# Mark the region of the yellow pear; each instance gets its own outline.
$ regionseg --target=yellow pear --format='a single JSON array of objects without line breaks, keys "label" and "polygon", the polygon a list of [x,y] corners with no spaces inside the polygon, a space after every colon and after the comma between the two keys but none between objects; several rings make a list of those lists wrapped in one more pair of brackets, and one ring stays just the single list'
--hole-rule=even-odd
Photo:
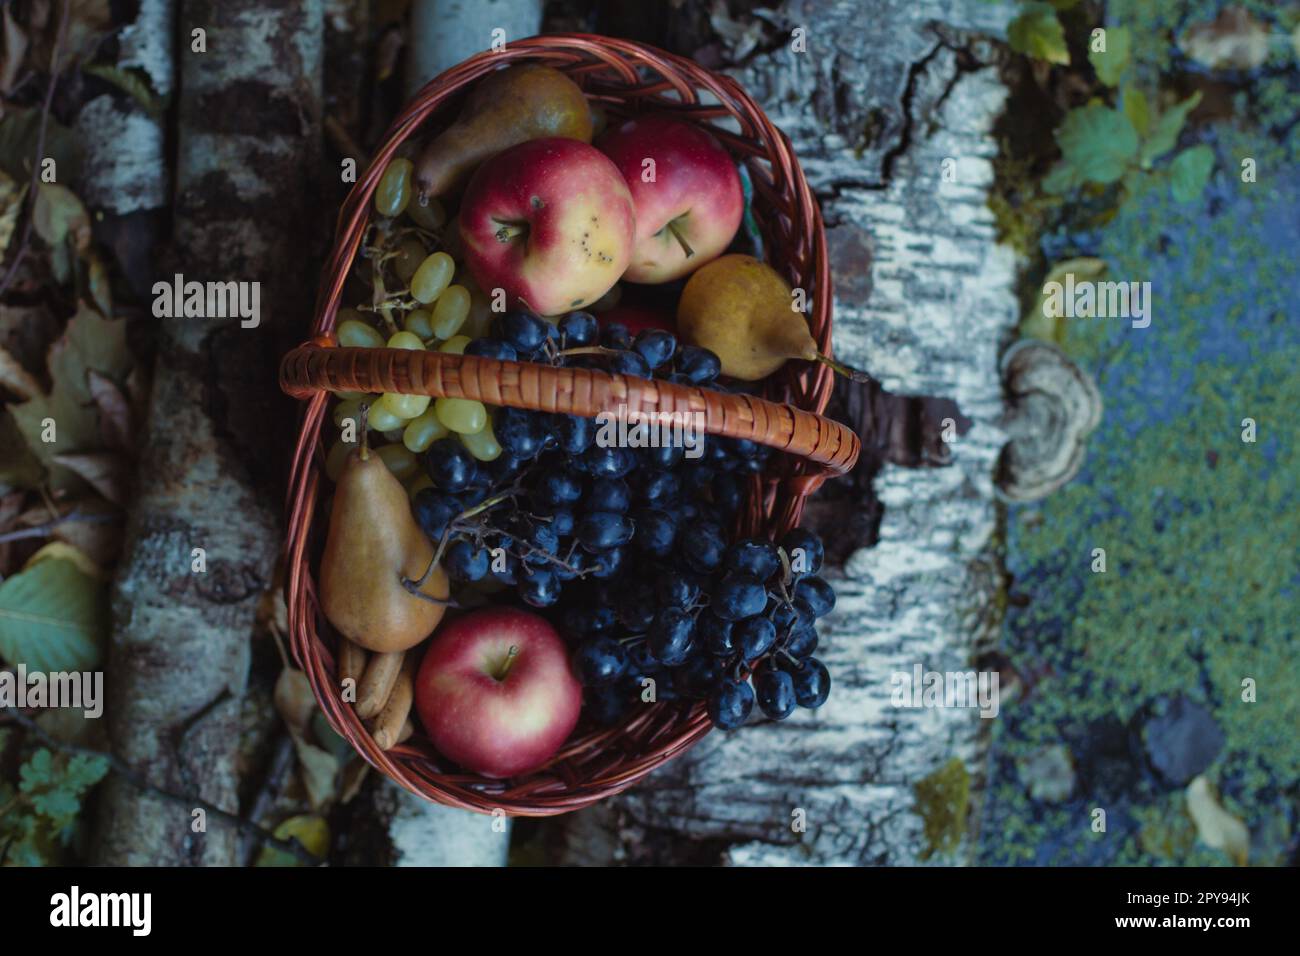
[{"label": "yellow pear", "polygon": [[[337,483],[321,567],[320,602],[326,617],[343,636],[372,651],[383,653],[405,650],[421,642],[437,627],[445,611],[445,605],[418,597],[402,586],[403,577],[418,583],[429,569],[436,550],[412,517],[407,492],[377,454],[372,453],[364,442],[348,456]],[[433,567],[419,591],[444,602],[449,596],[448,577],[440,565]]]},{"label": "yellow pear", "polygon": [[682,341],[708,349],[718,355],[723,375],[747,381],[762,379],[779,369],[788,359],[821,360],[818,348],[810,333],[805,316],[796,309],[791,288],[774,269],[750,256],[730,253],[696,269],[682,292],[677,311],[677,329]]},{"label": "yellow pear", "polygon": [[586,98],[578,86],[563,73],[555,69],[534,64],[520,64],[493,73],[474,86],[457,121],[428,144],[415,166],[415,181],[420,197],[438,197],[463,181],[482,162],[505,149],[528,140],[546,137],[561,137],[591,143],[594,122]]}]

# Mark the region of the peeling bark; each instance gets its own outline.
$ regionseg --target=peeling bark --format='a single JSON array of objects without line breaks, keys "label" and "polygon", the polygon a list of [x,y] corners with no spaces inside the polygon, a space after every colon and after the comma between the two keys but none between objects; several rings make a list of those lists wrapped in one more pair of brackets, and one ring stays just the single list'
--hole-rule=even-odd
[{"label": "peeling bark", "polygon": [[[630,791],[562,821],[554,837],[563,863],[897,864],[965,860],[969,841],[950,854],[929,855],[913,787],[957,757],[978,795],[989,727],[974,710],[910,710],[891,707],[891,675],[919,663],[932,670],[969,670],[995,632],[1000,571],[991,553],[997,515],[991,477],[1003,439],[998,353],[1017,316],[1012,253],[997,246],[985,195],[993,182],[991,128],[1006,96],[978,36],[1002,32],[1010,12],[1005,5],[932,0],[861,3],[810,0],[779,6],[756,50],[733,72],[791,139],[826,214],[836,292],[836,356],[877,376],[883,390],[841,391],[837,400],[866,433],[862,470],[809,510],[812,524],[827,508],[828,552],[847,558],[833,578],[838,608],[824,621],[821,656],[836,682],[828,704],[779,724],[756,723],[732,734],[717,732]],[[792,53],[789,32],[800,25],[807,31],[808,53]],[[942,182],[942,162],[956,160],[956,181]],[[941,435],[950,416],[957,438],[945,447]]]},{"label": "peeling bark", "polygon": [[[123,562],[114,589],[114,624],[110,649],[108,726],[115,751],[156,784],[237,812],[239,713],[249,665],[249,640],[260,595],[269,585],[279,545],[279,476],[295,416],[276,388],[275,364],[284,347],[306,328],[314,283],[312,252],[326,237],[315,201],[320,166],[321,0],[284,0],[277,2],[186,0],[178,19],[180,81],[173,268],[156,267],[155,282],[180,271],[188,281],[261,281],[261,325],[244,329],[237,319],[162,319],[148,425]],[[110,778],[103,792],[95,852],[97,863],[120,865],[231,864],[236,862],[237,835],[213,822],[204,833],[192,831],[190,814]],[[191,51],[191,30],[206,30],[206,53]],[[207,571],[192,572],[193,548],[205,549]]]}]

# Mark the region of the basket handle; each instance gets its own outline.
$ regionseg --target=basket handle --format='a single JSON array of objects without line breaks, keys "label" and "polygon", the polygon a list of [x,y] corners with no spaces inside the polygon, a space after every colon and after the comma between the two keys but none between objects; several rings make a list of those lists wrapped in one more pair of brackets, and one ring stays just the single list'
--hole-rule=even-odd
[{"label": "basket handle", "polygon": [[828,476],[845,474],[855,465],[862,445],[854,430],[823,416],[746,394],[736,394],[583,368],[568,368],[412,349],[335,347],[325,335],[289,351],[280,364],[281,390],[297,399],[307,399],[322,391],[413,394],[476,400],[489,404],[592,418],[602,413],[614,414],[624,405],[629,414],[702,414],[704,431],[712,435],[753,440],[821,466],[821,473],[798,476],[805,495]]}]

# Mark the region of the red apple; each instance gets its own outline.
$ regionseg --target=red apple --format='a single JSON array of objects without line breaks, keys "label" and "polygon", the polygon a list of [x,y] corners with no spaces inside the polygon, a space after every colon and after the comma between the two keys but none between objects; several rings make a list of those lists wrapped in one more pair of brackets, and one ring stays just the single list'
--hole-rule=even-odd
[{"label": "red apple", "polygon": [[614,322],[620,323],[634,336],[641,331],[648,329],[659,329],[676,334],[675,319],[671,312],[641,305],[621,303],[601,313],[597,313],[596,317],[601,326]]},{"label": "red apple", "polygon": [[479,167],[466,190],[459,216],[466,263],[480,287],[489,293],[503,288],[512,307],[523,307],[541,315],[559,315],[582,307],[601,297],[619,280],[631,259],[635,217],[631,197],[621,175],[607,157],[589,145],[572,139],[544,138],[524,142],[503,151]]},{"label": "red apple", "polygon": [[604,134],[595,145],[613,160],[629,187],[636,211],[635,247],[625,280],[651,284],[663,283],[690,273],[723,253],[735,235],[743,214],[743,191],[734,162],[713,136],[694,124],[663,116],[632,119]]},{"label": "red apple", "polygon": [[567,648],[555,629],[541,616],[512,608],[504,607],[472,611],[436,631],[419,669],[415,686],[415,705],[421,721],[435,749],[469,771],[492,777],[511,777],[544,764],[559,749],[576,725],[581,707],[581,686],[571,670]]}]

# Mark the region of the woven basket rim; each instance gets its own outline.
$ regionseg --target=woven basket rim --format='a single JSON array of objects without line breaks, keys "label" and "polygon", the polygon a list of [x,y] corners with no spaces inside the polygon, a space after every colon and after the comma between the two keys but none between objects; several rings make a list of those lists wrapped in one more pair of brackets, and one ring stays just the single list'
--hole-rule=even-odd
[{"label": "woven basket rim", "polygon": [[[621,107],[620,97],[653,110],[685,113],[694,120],[728,117],[739,123],[742,136],[708,127],[733,154],[749,165],[766,237],[792,282],[813,291],[809,327],[821,351],[830,354],[831,285],[823,221],[788,139],[733,78],[715,74],[682,57],[633,41],[586,34],[554,34],[513,41],[501,52],[485,51],[457,64],[424,86],[394,120],[365,172],[343,202],[333,253],[323,271],[312,341],[288,353],[280,369],[284,391],[299,397],[314,393],[304,407],[289,480],[286,599],[294,658],[306,672],[320,707],[335,730],[345,737],[369,763],[418,797],[484,813],[547,816],[578,809],[623,790],[696,743],[712,729],[701,702],[663,702],[642,708],[618,727],[578,731],[545,767],[507,782],[480,777],[446,766],[421,737],[381,752],[351,707],[341,701],[335,675],[334,634],[319,609],[309,547],[322,516],[317,515],[324,459],[320,443],[329,390],[347,388],[338,382],[392,385],[367,390],[442,394],[439,387],[497,388],[509,384],[503,370],[507,365],[522,382],[531,367],[552,372],[592,372],[593,379],[626,392],[644,391],[637,381],[592,370],[569,370],[440,354],[387,349],[338,349],[331,338],[344,283],[360,244],[380,173],[404,141],[419,131],[434,112],[498,64],[535,59],[569,72],[591,97]],[[752,476],[742,513],[741,533],[780,532],[797,524],[805,499],[829,472],[802,462],[789,466],[787,475]],[[773,377],[767,388],[777,407],[788,407],[821,423],[827,431],[842,430],[834,472],[851,467],[860,447],[856,433],[821,417],[831,392],[832,375],[828,367],[787,368]],[[656,71],[659,82],[642,83],[638,70]],[[698,91],[707,90],[719,104],[699,104]],[[619,83],[604,83],[599,78],[612,70]],[[665,92],[680,98],[681,102],[664,102]]]}]

